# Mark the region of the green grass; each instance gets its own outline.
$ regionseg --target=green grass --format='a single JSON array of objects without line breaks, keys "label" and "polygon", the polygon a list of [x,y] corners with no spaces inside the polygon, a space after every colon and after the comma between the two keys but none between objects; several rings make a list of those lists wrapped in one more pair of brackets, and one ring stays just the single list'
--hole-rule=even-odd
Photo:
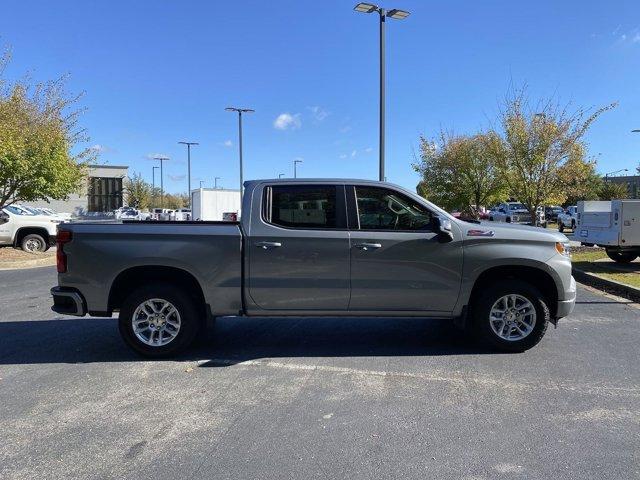
[{"label": "green grass", "polygon": [[618,282],[635,287],[640,288],[640,264],[634,263],[624,266],[608,262],[596,262],[596,260],[602,259],[607,257],[603,249],[595,249],[589,248],[587,249],[579,249],[572,254],[572,263],[574,267],[585,272],[590,273],[602,278]]}]

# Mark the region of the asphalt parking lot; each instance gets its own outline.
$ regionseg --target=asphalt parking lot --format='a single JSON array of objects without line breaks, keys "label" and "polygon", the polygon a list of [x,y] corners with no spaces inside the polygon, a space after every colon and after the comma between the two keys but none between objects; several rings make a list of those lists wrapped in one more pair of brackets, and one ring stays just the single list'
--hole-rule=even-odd
[{"label": "asphalt parking lot", "polygon": [[115,319],[90,319],[59,316],[50,311],[49,287],[55,283],[53,267],[0,273],[0,479],[112,478],[153,479],[415,478],[460,479],[526,478],[537,479],[640,479],[640,311],[635,304],[580,288],[575,314],[550,331],[538,347],[523,354],[497,354],[480,350],[442,322],[411,319],[220,319],[195,350],[174,361],[143,361],[129,352],[119,338]]}]

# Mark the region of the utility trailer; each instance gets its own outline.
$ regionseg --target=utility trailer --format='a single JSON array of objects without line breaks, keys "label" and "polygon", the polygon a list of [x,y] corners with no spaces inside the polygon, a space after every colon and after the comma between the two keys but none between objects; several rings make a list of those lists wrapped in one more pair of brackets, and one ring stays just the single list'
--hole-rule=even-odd
[{"label": "utility trailer", "polygon": [[640,254],[640,200],[627,200],[597,201],[578,201],[577,224],[577,237],[583,245],[596,245],[604,247],[608,256],[613,260],[620,263],[628,263],[636,259]]}]

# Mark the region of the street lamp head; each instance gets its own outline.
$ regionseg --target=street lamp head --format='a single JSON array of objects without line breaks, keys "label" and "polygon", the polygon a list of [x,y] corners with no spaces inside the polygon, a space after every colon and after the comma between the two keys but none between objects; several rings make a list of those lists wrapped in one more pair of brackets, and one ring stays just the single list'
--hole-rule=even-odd
[{"label": "street lamp head", "polygon": [[227,107],[226,106],[225,111],[231,111],[241,113],[252,113],[256,111],[253,109],[241,108],[231,107]]},{"label": "street lamp head", "polygon": [[394,19],[401,20],[407,18],[410,14],[410,12],[398,9],[392,9],[388,11],[386,16],[391,18]]},{"label": "street lamp head", "polygon": [[633,128],[632,133],[640,133],[640,129],[634,129]]},{"label": "street lamp head", "polygon": [[372,13],[379,10],[379,7],[373,4],[367,3],[358,3],[354,8],[355,11],[362,13]]},{"label": "street lamp head", "polygon": [[199,145],[199,143],[197,142],[191,142],[183,141],[179,141],[178,144],[191,145]]}]

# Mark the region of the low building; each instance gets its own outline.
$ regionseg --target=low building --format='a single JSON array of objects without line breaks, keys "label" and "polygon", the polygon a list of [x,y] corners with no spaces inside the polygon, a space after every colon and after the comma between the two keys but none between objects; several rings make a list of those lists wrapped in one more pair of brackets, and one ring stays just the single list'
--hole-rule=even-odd
[{"label": "low building", "polygon": [[29,202],[22,202],[26,205],[33,206],[46,206],[58,212],[73,213],[77,214],[83,212],[108,212],[123,206],[124,202],[124,182],[127,177],[128,166],[102,165],[93,165],[88,168],[87,177],[79,193],[70,195],[67,200],[56,200]]}]

